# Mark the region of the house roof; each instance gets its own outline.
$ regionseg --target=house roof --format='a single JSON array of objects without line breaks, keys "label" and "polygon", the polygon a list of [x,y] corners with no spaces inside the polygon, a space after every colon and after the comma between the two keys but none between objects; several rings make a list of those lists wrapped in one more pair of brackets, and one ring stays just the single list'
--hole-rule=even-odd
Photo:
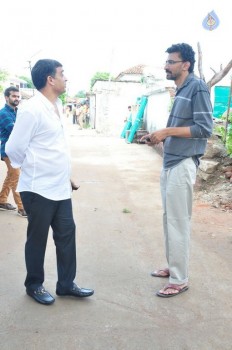
[{"label": "house roof", "polygon": [[128,74],[129,75],[135,74],[138,75],[143,75],[144,68],[147,66],[143,64],[139,64],[139,65],[132,67],[122,72],[117,76],[115,80],[116,80],[116,81],[120,79],[120,77],[121,77]]}]

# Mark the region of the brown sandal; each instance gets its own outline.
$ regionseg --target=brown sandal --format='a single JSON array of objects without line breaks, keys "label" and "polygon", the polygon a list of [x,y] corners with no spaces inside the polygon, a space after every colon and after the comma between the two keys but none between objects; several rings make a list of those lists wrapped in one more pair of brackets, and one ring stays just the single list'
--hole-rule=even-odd
[{"label": "brown sandal", "polygon": [[177,292],[167,294],[163,293],[160,291],[159,291],[155,294],[160,297],[167,298],[175,296],[188,290],[190,288],[187,285],[183,287],[182,287],[179,285],[171,284],[166,285],[162,290],[165,291],[168,289],[173,289],[177,291]]},{"label": "brown sandal", "polygon": [[160,269],[153,272],[151,274],[152,277],[156,277],[167,278],[170,276],[169,271],[169,269],[167,268],[163,268],[165,269]]}]

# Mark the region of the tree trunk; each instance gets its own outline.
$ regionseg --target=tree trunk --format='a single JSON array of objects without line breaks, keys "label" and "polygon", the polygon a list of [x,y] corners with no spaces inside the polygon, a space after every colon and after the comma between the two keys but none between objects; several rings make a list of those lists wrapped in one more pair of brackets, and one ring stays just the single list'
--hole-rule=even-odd
[{"label": "tree trunk", "polygon": [[[211,70],[213,70],[214,74],[213,76],[207,83],[209,90],[210,91],[211,91],[211,87],[213,86],[224,78],[228,73],[232,67],[232,59],[226,66],[223,70],[222,66],[221,65],[220,70],[221,71],[217,72],[216,71],[211,68]],[[197,44],[198,50],[198,68],[200,76],[200,78],[204,80],[205,82],[205,79],[202,68],[202,53],[199,41]]]}]

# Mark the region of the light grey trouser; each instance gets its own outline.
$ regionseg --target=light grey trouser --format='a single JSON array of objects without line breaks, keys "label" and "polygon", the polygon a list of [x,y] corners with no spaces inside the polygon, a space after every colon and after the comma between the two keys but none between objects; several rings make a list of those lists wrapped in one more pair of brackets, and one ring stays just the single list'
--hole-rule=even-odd
[{"label": "light grey trouser", "polygon": [[169,282],[173,284],[182,284],[188,282],[189,253],[190,231],[190,224],[192,212],[193,192],[193,186],[196,180],[196,166],[192,158],[188,158],[169,170],[162,170],[160,182],[161,186],[161,192],[163,207],[163,224],[166,252],[166,256],[170,272]]}]

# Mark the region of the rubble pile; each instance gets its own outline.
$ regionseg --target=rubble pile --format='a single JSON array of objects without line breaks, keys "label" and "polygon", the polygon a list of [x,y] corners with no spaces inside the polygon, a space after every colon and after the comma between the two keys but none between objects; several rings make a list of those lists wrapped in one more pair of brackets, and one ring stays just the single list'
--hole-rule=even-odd
[{"label": "rubble pile", "polygon": [[228,156],[225,148],[219,137],[214,134],[208,141],[207,148],[205,153],[201,160],[198,172],[198,174],[195,195],[196,199],[200,199],[209,203],[214,207],[223,209],[224,210],[232,210],[232,159]]}]

